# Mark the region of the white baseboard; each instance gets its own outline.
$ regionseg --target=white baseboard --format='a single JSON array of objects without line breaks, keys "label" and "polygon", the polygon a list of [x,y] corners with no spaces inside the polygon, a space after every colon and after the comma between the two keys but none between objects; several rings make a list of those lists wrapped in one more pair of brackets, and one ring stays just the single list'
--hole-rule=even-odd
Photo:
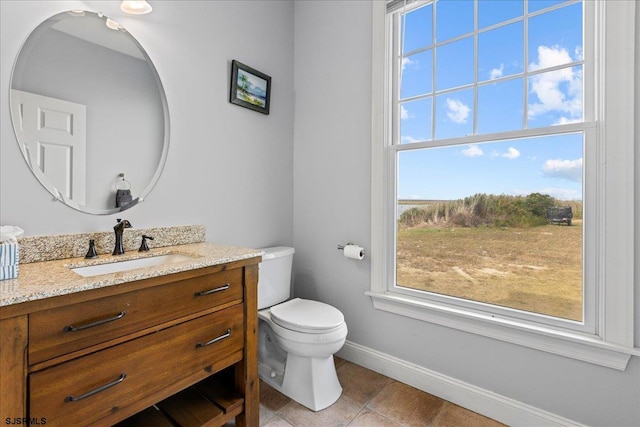
[{"label": "white baseboard", "polygon": [[511,426],[533,426],[537,427],[556,426],[579,426],[584,427],[584,425],[512,399],[441,374],[389,355],[355,343],[347,341],[342,349],[338,352],[337,356],[411,386],[488,417]]}]

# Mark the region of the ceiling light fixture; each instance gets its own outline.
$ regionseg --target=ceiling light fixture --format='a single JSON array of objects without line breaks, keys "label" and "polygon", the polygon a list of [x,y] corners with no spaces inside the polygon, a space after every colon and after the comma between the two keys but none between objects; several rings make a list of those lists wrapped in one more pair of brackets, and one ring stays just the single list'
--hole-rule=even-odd
[{"label": "ceiling light fixture", "polygon": [[133,14],[146,14],[152,11],[152,7],[147,1],[143,0],[124,0],[121,4],[121,10],[126,13]]}]

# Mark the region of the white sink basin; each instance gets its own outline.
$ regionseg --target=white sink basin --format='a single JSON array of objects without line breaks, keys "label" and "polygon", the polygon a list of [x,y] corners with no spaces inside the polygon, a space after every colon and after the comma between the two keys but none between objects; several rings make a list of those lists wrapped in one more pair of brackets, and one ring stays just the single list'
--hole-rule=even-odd
[{"label": "white sink basin", "polygon": [[80,275],[86,277],[90,277],[99,275],[125,271],[159,265],[172,263],[194,259],[192,257],[180,254],[168,254],[166,255],[162,255],[143,258],[112,262],[103,264],[80,267],[71,268],[71,270]]}]

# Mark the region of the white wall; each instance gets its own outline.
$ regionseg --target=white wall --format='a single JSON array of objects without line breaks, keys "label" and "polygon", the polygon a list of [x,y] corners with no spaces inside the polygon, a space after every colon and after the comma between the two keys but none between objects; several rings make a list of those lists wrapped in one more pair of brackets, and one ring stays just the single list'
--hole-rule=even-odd
[{"label": "white wall", "polygon": [[[27,235],[42,235],[110,230],[122,214],[137,228],[203,223],[207,228],[207,239],[215,242],[256,247],[277,244],[292,244],[293,150],[293,4],[288,1],[251,2],[221,1],[152,1],[153,13],[142,16],[130,16],[121,12],[117,1],[13,1],[1,0],[0,9],[0,224],[21,226]],[[169,104],[171,139],[166,167],[156,187],[142,204],[118,215],[94,216],[78,212],[51,200],[52,196],[36,181],[22,158],[11,126],[8,95],[13,64],[23,42],[35,27],[53,14],[72,9],[101,11],[122,24],[146,49],[161,77]],[[228,103],[231,59],[236,59],[272,76],[271,114],[268,116]]]},{"label": "white wall", "polygon": [[[348,340],[470,384],[581,423],[600,426],[640,426],[640,359],[633,356],[626,370],[621,372],[372,309],[371,299],[363,294],[370,286],[370,261],[357,262],[343,258],[335,246],[350,240],[370,249],[370,156],[371,120],[370,116],[371,58],[371,4],[363,1],[326,2],[322,1],[297,1],[295,7],[295,66],[294,197],[295,291],[297,296],[318,299],[338,307],[345,315],[349,330]],[[640,285],[636,278],[636,295],[640,294]]]}]

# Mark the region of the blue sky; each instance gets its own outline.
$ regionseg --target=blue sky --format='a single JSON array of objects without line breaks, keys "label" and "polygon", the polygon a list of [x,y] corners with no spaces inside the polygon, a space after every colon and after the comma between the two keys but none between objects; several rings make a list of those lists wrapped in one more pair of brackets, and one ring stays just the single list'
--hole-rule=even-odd
[{"label": "blue sky", "polygon": [[[530,12],[537,12],[558,4],[568,5],[530,17],[528,24],[529,33],[525,44],[523,14],[525,2],[517,0],[480,1],[478,11],[478,47],[477,70],[474,69],[473,37],[466,37],[444,44],[449,39],[471,33],[473,29],[473,2],[465,0],[442,0],[411,12],[406,16],[402,64],[401,99],[411,99],[400,104],[400,137],[403,144],[420,141],[460,137],[474,133],[482,134],[569,123],[582,120],[582,65],[569,66],[528,76],[524,72],[541,70],[582,60],[582,4],[555,0],[529,0]],[[564,135],[399,152],[398,195],[399,199],[456,199],[479,193],[524,195],[537,191],[562,199],[582,199],[582,155],[583,139],[581,133]],[[474,109],[474,89],[472,85],[477,74],[477,113]],[[491,27],[515,18],[509,25]],[[435,32],[431,29],[435,13]]]}]

